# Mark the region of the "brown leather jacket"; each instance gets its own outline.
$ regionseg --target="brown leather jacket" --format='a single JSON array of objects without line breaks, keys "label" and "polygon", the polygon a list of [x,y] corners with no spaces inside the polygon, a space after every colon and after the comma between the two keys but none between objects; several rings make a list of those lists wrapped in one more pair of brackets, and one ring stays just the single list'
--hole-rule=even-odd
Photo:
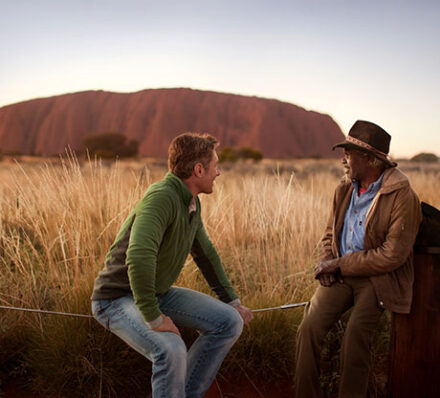
[{"label": "brown leather jacket", "polygon": [[349,205],[353,187],[352,183],[348,179],[340,184],[336,189],[331,213],[324,235],[320,243],[321,253],[321,261],[338,258],[338,265],[343,276],[369,277],[375,289],[379,306],[398,313],[409,313],[412,299],[412,287],[414,279],[413,260],[413,247],[422,217],[419,199],[410,186],[408,179],[398,168],[388,168],[385,172],[381,187],[373,200],[367,215],[365,226],[364,250],[348,253],[342,257],[339,256],[339,238],[343,225],[345,212]]}]

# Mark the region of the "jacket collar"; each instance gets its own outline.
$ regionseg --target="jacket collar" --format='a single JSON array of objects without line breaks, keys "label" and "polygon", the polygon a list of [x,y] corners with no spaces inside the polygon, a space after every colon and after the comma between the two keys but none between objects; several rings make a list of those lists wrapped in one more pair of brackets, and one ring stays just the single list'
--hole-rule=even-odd
[{"label": "jacket collar", "polygon": [[394,168],[389,168],[385,170],[381,188],[379,192],[385,194],[390,193],[396,190],[409,186],[409,181],[406,175],[397,167],[392,167]]},{"label": "jacket collar", "polygon": [[170,171],[169,170],[165,176],[165,180],[170,182],[175,188],[179,195],[182,199],[183,203],[188,207],[190,203],[193,196],[191,192],[181,179]]},{"label": "jacket collar", "polygon": [[[381,186],[379,190],[379,194],[387,194],[399,189],[409,186],[409,181],[407,177],[400,169],[396,167],[391,167],[393,168],[388,168],[384,171]],[[352,183],[350,179],[346,176],[343,177],[343,182],[347,184],[352,188]]]}]

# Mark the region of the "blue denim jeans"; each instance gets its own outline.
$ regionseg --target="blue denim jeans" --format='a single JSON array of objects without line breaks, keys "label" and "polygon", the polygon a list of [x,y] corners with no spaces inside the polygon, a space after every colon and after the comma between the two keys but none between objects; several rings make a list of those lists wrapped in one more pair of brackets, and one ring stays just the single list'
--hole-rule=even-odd
[{"label": "blue denim jeans", "polygon": [[92,313],[99,323],[123,340],[134,349],[152,362],[152,386],[153,398],[202,398],[213,381],[224,358],[242,332],[243,324],[241,316],[233,307],[205,294],[188,289],[176,287],[172,287],[169,291],[158,296],[159,307],[163,313],[171,318],[177,327],[181,326],[195,329],[199,331],[199,335],[188,351],[181,337],[171,332],[158,332],[149,328],[135,304],[132,296],[124,296],[116,299],[92,301]]}]

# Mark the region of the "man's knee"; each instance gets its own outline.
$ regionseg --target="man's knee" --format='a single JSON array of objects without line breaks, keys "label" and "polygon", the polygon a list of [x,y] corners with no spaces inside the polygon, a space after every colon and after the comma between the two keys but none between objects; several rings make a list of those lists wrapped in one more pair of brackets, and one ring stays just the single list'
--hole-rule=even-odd
[{"label": "man's knee", "polygon": [[224,316],[222,323],[222,334],[227,334],[228,336],[237,338],[241,335],[243,328],[244,323],[242,318],[237,310],[233,309],[232,311],[228,311]]},{"label": "man's knee", "polygon": [[[186,365],[187,357],[187,351],[186,346],[184,342],[179,336],[175,335],[170,338],[163,339],[159,345],[158,344],[157,349],[153,354],[153,362],[165,362],[170,365],[181,366]],[[170,334],[172,332],[157,332],[162,333]]]},{"label": "man's knee", "polygon": [[316,328],[315,322],[313,322],[313,321],[307,312],[305,312],[302,320],[298,328],[297,332],[297,336],[299,337],[312,335]]},{"label": "man's knee", "polygon": [[333,323],[323,322],[323,319],[318,316],[314,316],[309,312],[305,311],[303,319],[298,328],[297,333],[297,345],[307,341],[313,342],[313,344],[321,345]]}]

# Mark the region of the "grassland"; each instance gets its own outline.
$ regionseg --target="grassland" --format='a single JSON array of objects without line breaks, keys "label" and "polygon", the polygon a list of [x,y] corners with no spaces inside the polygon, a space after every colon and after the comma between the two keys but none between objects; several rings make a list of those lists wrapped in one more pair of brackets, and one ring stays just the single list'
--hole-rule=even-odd
[{"label": "grassland", "polygon": [[[103,259],[122,221],[150,184],[163,176],[167,168],[163,161],[147,160],[118,163],[80,162],[72,158],[47,162],[22,161],[0,163],[0,267],[0,305],[34,308],[88,314],[94,277],[103,266]],[[311,272],[316,258],[316,245],[324,228],[333,190],[343,172],[336,160],[267,161],[255,165],[243,163],[224,166],[222,176],[217,179],[214,194],[202,197],[204,223],[220,254],[229,275],[244,304],[252,308],[272,306],[309,299],[316,286]],[[0,310],[0,382],[15,377],[28,382],[28,388],[45,396],[74,397],[144,397],[149,384],[149,363],[92,320],[88,319]],[[262,380],[269,384],[293,379],[295,332],[303,310],[294,309],[257,315],[226,359],[218,380]],[[421,199],[440,208],[440,167],[407,163],[401,163]],[[384,382],[383,371],[386,355],[388,322],[385,316],[372,354],[373,368],[371,384],[376,396],[381,396]],[[330,335],[323,361],[326,366],[323,382],[330,391],[337,377],[336,359],[339,330]],[[177,284],[208,292],[209,288],[189,258]],[[188,345],[195,336],[191,331],[183,331]]]}]

